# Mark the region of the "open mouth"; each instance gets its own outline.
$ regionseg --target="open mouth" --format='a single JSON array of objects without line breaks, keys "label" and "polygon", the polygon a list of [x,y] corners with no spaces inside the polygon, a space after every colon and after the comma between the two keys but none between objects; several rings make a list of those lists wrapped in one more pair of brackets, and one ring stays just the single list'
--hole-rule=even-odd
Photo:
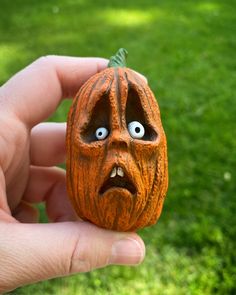
[{"label": "open mouth", "polygon": [[128,190],[133,196],[136,192],[136,188],[133,183],[121,167],[118,166],[113,168],[107,180],[105,181],[100,190],[99,193],[102,194],[109,190],[110,189],[122,188]]}]

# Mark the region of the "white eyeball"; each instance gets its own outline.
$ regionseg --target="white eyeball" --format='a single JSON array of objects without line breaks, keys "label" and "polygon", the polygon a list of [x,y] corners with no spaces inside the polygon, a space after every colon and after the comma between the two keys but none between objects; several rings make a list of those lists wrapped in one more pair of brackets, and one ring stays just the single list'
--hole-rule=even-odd
[{"label": "white eyeball", "polygon": [[98,140],[102,140],[106,138],[108,134],[108,130],[104,127],[101,127],[97,129],[95,133],[95,135]]},{"label": "white eyeball", "polygon": [[128,124],[128,130],[132,138],[139,139],[143,138],[144,134],[145,134],[145,130],[143,125],[139,122],[137,121],[133,121]]}]

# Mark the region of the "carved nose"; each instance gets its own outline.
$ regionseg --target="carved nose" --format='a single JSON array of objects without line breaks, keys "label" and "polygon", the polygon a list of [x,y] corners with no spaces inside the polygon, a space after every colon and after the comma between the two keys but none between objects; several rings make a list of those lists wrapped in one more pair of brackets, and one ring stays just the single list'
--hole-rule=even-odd
[{"label": "carved nose", "polygon": [[128,136],[127,136],[119,131],[113,131],[110,138],[109,144],[109,148],[114,148],[127,149],[128,147]]}]

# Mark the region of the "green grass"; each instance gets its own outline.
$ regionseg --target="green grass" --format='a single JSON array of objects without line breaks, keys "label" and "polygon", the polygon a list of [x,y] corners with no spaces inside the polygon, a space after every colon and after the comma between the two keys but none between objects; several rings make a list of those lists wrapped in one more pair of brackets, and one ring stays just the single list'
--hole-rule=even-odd
[{"label": "green grass", "polygon": [[[136,0],[125,1],[85,0],[38,1],[34,0],[0,0],[0,85],[14,73],[41,55],[53,54],[109,57],[120,47],[125,47],[129,51],[128,66],[148,76],[149,84],[157,96],[168,141],[170,185],[162,216],[157,225],[139,232],[147,245],[147,255],[143,264],[135,268],[114,266],[84,274],[39,283],[16,290],[13,294],[57,294],[61,295],[80,294],[103,294],[180,295],[236,294],[236,263],[235,259],[236,215],[235,186],[236,154],[236,103],[235,90],[236,72],[235,39],[236,26],[235,1],[225,0],[206,1]],[[65,121],[69,103],[65,102],[50,120]]]}]

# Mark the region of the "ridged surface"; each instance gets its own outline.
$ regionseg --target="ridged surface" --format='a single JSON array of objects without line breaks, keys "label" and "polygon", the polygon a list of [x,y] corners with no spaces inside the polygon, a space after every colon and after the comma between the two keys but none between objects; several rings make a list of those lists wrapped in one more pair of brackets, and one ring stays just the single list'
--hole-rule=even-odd
[{"label": "ridged surface", "polygon": [[[127,68],[109,68],[92,77],[85,83],[76,96],[69,112],[67,130],[67,187],[69,196],[78,216],[101,227],[122,231],[133,231],[154,224],[160,216],[168,185],[167,149],[165,136],[161,121],[159,107],[151,90],[136,73]],[[138,140],[131,137],[127,128],[127,113],[126,109],[131,91],[135,94],[135,99],[140,105],[147,124],[158,137],[148,140]],[[137,193],[132,195],[123,191],[115,190],[109,191],[103,195],[99,195],[99,190],[108,176],[113,166],[123,166],[137,188]],[[106,139],[99,141],[86,141],[87,129],[96,124],[96,116],[94,110],[100,102],[102,104],[101,111],[108,120],[110,131],[109,135]],[[137,113],[137,122],[140,115]]]}]

